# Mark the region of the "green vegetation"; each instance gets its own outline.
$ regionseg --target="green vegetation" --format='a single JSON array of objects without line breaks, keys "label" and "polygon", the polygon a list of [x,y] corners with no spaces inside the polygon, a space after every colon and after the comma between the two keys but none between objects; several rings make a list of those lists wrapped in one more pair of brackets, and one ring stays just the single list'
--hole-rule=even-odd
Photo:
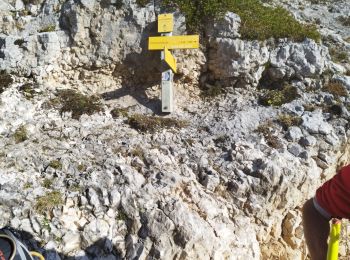
[{"label": "green vegetation", "polygon": [[48,32],[52,32],[56,30],[56,25],[54,24],[53,24],[46,26],[39,30],[39,33]]},{"label": "green vegetation", "polygon": [[327,92],[335,96],[336,97],[346,97],[348,96],[348,92],[345,86],[344,87],[341,83],[335,82],[331,82],[333,83],[329,83],[323,87],[323,91]]},{"label": "green vegetation", "polygon": [[350,70],[347,70],[345,74],[346,76],[350,76]]},{"label": "green vegetation", "polygon": [[165,118],[149,116],[144,115],[140,114],[130,115],[127,121],[128,124],[133,128],[142,132],[148,132],[153,133],[163,128],[182,128],[188,126],[188,122],[180,120],[169,118]]},{"label": "green vegetation", "polygon": [[16,144],[17,144],[24,141],[28,139],[27,135],[27,131],[24,125],[23,125],[16,129],[16,130],[13,136],[15,140]]},{"label": "green vegetation", "polygon": [[[91,115],[98,112],[103,111],[102,104],[101,106],[100,98],[96,96],[86,96],[74,90],[62,90],[58,92],[58,97],[61,104],[62,105],[60,111],[61,114],[65,112],[72,112],[72,118],[77,120],[82,116],[80,115],[86,114]],[[58,102],[56,101],[52,104],[50,105],[54,105]]]},{"label": "green vegetation", "polygon": [[48,166],[54,169],[61,170],[62,168],[62,163],[58,160],[54,160],[50,161],[50,162]]},{"label": "green vegetation", "polygon": [[43,184],[42,185],[43,187],[48,189],[51,188],[51,187],[53,183],[54,182],[50,179],[46,178],[43,180]]},{"label": "green vegetation", "polygon": [[10,74],[9,75],[6,71],[2,70],[1,72],[0,70],[0,94],[4,92],[13,82],[13,80]]},{"label": "green vegetation", "polygon": [[63,200],[62,195],[59,191],[53,191],[51,192],[38,198],[36,203],[35,208],[39,214],[44,214],[52,210],[54,207],[59,206],[63,204]]},{"label": "green vegetation", "polygon": [[21,47],[25,42],[24,39],[18,39],[14,41],[14,44]]},{"label": "green vegetation", "polygon": [[112,117],[115,118],[124,117],[128,117],[128,109],[126,108],[114,108],[111,112]]},{"label": "green vegetation", "polygon": [[77,171],[83,172],[87,170],[87,166],[83,164],[79,164],[77,168],[79,170]]},{"label": "green vegetation", "polygon": [[30,4],[37,5],[41,3],[43,1],[41,0],[23,0],[23,3],[26,5]]},{"label": "green vegetation", "polygon": [[262,105],[269,106],[280,106],[286,103],[288,103],[294,100],[299,96],[295,87],[289,85],[285,85],[281,90],[277,89],[271,90],[267,90],[267,91],[264,95],[260,97],[260,102]]},{"label": "green vegetation", "polygon": [[[240,31],[243,38],[253,40],[263,40],[271,38],[290,38],[297,41],[302,41],[307,37],[319,41],[320,35],[315,26],[302,24],[294,19],[288,11],[280,7],[274,8],[265,6],[258,0],[164,0],[163,5],[167,7],[177,7],[185,14],[188,29],[192,31],[201,31],[208,21],[219,19],[228,11],[236,12],[240,17],[242,21]],[[145,0],[139,2],[150,2]]]},{"label": "green vegetation", "polygon": [[286,131],[289,127],[293,126],[297,126],[301,125],[302,121],[302,118],[298,116],[294,116],[289,114],[282,114],[277,118],[277,122],[282,125],[282,126]]}]

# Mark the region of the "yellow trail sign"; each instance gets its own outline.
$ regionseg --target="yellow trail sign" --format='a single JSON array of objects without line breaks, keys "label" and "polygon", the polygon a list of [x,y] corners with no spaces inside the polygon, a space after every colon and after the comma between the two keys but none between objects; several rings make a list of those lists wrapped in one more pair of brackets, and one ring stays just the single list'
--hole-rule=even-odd
[{"label": "yellow trail sign", "polygon": [[172,32],[173,30],[173,25],[174,27],[173,20],[173,14],[162,14],[158,16],[158,31],[159,33],[168,32]]},{"label": "yellow trail sign", "polygon": [[194,49],[199,48],[199,35],[187,35],[183,36],[167,36],[149,37],[149,50],[162,50],[166,48],[169,49]]},{"label": "yellow trail sign", "polygon": [[165,61],[173,71],[175,74],[177,70],[176,58],[175,60],[175,58],[167,48],[164,48],[164,59]]}]

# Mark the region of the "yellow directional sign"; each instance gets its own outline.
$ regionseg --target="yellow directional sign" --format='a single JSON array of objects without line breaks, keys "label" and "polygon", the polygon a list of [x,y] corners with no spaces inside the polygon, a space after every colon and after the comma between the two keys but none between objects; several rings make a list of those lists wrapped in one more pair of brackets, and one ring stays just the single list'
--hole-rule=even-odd
[{"label": "yellow directional sign", "polygon": [[163,50],[164,48],[171,49],[194,49],[199,48],[199,35],[187,35],[183,36],[167,36],[149,37],[149,50]]},{"label": "yellow directional sign", "polygon": [[158,16],[158,31],[159,33],[168,32],[172,32],[173,30],[173,25],[174,27],[173,20],[173,14],[162,14]]},{"label": "yellow directional sign", "polygon": [[164,48],[164,59],[165,61],[173,71],[175,74],[177,70],[176,58],[175,60],[175,58],[167,48]]}]

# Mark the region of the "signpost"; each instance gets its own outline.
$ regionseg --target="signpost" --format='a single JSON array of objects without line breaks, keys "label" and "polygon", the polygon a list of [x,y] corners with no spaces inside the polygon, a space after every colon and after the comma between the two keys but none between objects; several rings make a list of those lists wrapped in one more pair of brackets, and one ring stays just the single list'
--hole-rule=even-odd
[{"label": "signpost", "polygon": [[174,25],[173,18],[173,14],[162,14],[158,16],[158,31],[163,36],[153,37],[149,37],[149,50],[161,50],[161,60],[165,63],[167,68],[163,70],[162,75],[162,79],[161,83],[162,91],[161,97],[162,105],[162,112],[166,112],[170,113],[174,111],[173,90],[173,80],[174,74],[177,70],[177,65],[175,57],[172,54],[170,50],[175,49],[194,49],[199,48],[199,35],[172,36],[172,33]]}]

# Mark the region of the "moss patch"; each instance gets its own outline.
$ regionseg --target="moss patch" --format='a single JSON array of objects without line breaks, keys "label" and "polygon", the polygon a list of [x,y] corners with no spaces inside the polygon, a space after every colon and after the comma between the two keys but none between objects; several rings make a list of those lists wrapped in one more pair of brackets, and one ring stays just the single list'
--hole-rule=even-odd
[{"label": "moss patch", "polygon": [[16,129],[16,130],[13,136],[17,145],[18,143],[23,142],[28,139],[27,135],[27,131],[25,127],[25,125],[24,127],[23,125]]},{"label": "moss patch", "polygon": [[299,96],[295,87],[289,85],[285,85],[282,89],[267,90],[265,94],[260,97],[260,102],[262,105],[269,106],[280,106],[286,103],[288,103],[294,100],[299,97]]},{"label": "moss patch", "polygon": [[62,195],[59,191],[53,191],[43,196],[39,197],[37,200],[35,207],[36,211],[41,214],[44,214],[52,210],[54,207],[59,206],[63,204],[63,200]]},{"label": "moss patch", "polygon": [[74,90],[62,90],[58,92],[58,97],[62,106],[60,110],[61,114],[65,112],[72,112],[72,118],[77,120],[84,114],[91,115],[98,112],[103,111],[102,105],[99,97],[95,96],[86,96]]},{"label": "moss patch", "polygon": [[9,75],[6,71],[2,70],[1,72],[0,70],[0,94],[4,92],[13,82],[13,80],[10,74]]},{"label": "moss patch", "polygon": [[128,117],[127,123],[133,128],[142,132],[148,132],[153,133],[157,131],[158,130],[165,128],[182,128],[188,126],[188,122],[180,120],[169,118],[164,118],[149,116],[144,115],[140,114],[136,114]]},{"label": "moss patch", "polygon": [[324,86],[323,91],[327,92],[335,96],[336,97],[346,97],[348,96],[348,92],[345,86],[344,86],[340,83],[336,82],[332,82]]}]

